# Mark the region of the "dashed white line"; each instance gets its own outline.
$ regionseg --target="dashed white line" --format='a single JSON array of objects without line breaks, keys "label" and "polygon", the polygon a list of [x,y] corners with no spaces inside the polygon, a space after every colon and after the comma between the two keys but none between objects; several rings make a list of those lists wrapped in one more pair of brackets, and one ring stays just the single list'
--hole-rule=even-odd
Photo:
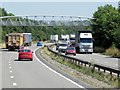
[{"label": "dashed white line", "polygon": [[12,71],[9,72],[12,73]]},{"label": "dashed white line", "polygon": [[10,76],[11,79],[15,78],[13,77],[15,76]]},{"label": "dashed white line", "polygon": [[7,63],[12,63],[10,61]]},{"label": "dashed white line", "polygon": [[17,86],[17,83],[13,83],[13,86]]},{"label": "dashed white line", "polygon": [[11,65],[10,63],[9,66]]},{"label": "dashed white line", "polygon": [[11,67],[8,68],[11,69]]}]

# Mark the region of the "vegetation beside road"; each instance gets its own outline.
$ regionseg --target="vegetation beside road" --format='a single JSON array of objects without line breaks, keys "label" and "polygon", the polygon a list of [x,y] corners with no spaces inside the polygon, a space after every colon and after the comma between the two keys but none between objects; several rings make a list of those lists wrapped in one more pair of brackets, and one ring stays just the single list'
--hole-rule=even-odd
[{"label": "vegetation beside road", "polygon": [[5,43],[0,43],[0,48],[5,48]]},{"label": "vegetation beside road", "polygon": [[112,76],[108,73],[105,73],[101,71],[96,71],[98,70],[93,71],[93,69],[91,67],[79,66],[76,65],[67,61],[63,58],[58,55],[56,55],[51,52],[46,48],[44,48],[45,53],[48,55],[54,60],[64,65],[69,66],[69,67],[78,71],[82,73],[92,77],[92,78],[96,78],[97,80],[102,81],[112,86],[117,88],[120,87],[120,78],[119,78],[116,76]]},{"label": "vegetation beside road", "polygon": [[94,33],[93,32],[94,40],[94,44],[95,50],[93,51],[100,53],[104,53],[105,55],[109,55],[113,57],[119,57],[120,59],[120,11],[111,5],[104,5],[106,6],[102,6],[98,7],[98,10],[93,14],[93,18],[96,18],[90,21],[92,21],[92,29]]},{"label": "vegetation beside road", "polygon": [[[93,32],[94,42],[94,47],[98,47],[96,51],[99,53],[101,53],[101,51],[104,51],[104,54],[113,56],[114,57],[120,57],[119,53],[120,53],[120,20],[120,14],[119,10],[111,5],[107,5],[109,4],[102,6],[98,7],[98,11],[97,9],[96,12],[93,13],[93,18],[96,18],[91,20],[92,23],[90,27],[79,25],[81,26],[75,27],[77,26],[59,26],[61,27],[53,26],[37,26],[39,27],[31,26],[2,26],[3,30],[2,35],[2,39],[4,42],[5,35],[8,33],[16,32],[18,33],[25,32],[32,33],[33,38],[31,38],[35,41],[42,40],[42,41],[49,40],[51,34],[58,34],[60,36],[62,34],[66,34],[75,33],[75,31],[82,30],[90,30],[90,28]],[[0,8],[0,15],[5,16],[14,16],[14,14],[12,13],[8,13],[4,8]],[[111,48],[111,47],[114,43],[115,47],[116,48]],[[111,53],[107,53],[110,51],[111,51]],[[118,53],[118,54],[115,53],[119,52]]]},{"label": "vegetation beside road", "polygon": [[103,54],[113,57],[118,58],[120,58],[120,49],[114,48],[116,47],[110,47],[112,48],[108,48]]}]

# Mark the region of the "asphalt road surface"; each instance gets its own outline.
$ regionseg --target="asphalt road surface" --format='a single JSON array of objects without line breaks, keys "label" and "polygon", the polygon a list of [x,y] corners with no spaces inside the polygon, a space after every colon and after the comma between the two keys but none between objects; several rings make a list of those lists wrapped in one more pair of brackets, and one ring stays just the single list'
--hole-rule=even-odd
[{"label": "asphalt road surface", "polygon": [[[33,61],[18,61],[18,52],[16,51],[9,51],[5,49],[2,49],[0,52],[0,53],[2,52],[2,70],[2,88],[82,88],[84,87],[67,78],[51,69],[42,63],[35,55],[35,52],[34,55]],[[30,47],[32,51],[33,49],[34,53],[35,51],[38,47],[37,47],[34,45]]]},{"label": "asphalt road surface", "polygon": [[[68,55],[68,56],[80,59],[81,60],[90,62],[94,64],[97,64],[108,67],[115,69],[120,70],[120,65],[119,67],[120,61],[120,59],[111,57],[110,56],[102,55],[98,53],[94,53],[90,54],[76,54],[76,56],[70,55]],[[57,52],[59,51],[56,51],[56,47],[54,47],[53,50]],[[64,53],[61,54],[66,55]]]}]

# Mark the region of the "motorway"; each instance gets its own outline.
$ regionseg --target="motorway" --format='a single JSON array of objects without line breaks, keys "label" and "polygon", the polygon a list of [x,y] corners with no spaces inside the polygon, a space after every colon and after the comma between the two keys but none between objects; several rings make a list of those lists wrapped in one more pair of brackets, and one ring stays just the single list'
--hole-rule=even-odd
[{"label": "motorway", "polygon": [[0,52],[1,53],[2,51],[2,88],[82,88],[84,87],[80,85],[58,73],[48,67],[44,64],[36,57],[35,52],[35,50],[39,47],[37,47],[34,45],[33,44],[30,48],[34,51],[34,56],[33,61],[18,61],[18,52],[16,51],[9,51],[5,49],[2,49]]},{"label": "motorway", "polygon": [[[94,53],[90,54],[76,54],[76,56],[70,55],[67,56],[73,57],[84,61],[92,62],[91,63],[100,65],[112,68],[118,70],[120,70],[120,65],[119,67],[120,59],[111,57],[109,56],[104,55],[97,53]],[[56,51],[56,47],[54,47],[53,50],[57,52],[59,51]],[[61,54],[66,55],[64,53]]]},{"label": "motorway", "polygon": [[[36,57],[35,52],[39,47],[36,47],[36,45],[33,45],[30,47],[33,52],[34,50],[34,54],[33,61],[18,61],[18,52],[16,51],[9,51],[5,49],[1,49],[0,52],[2,59],[0,59],[0,60],[2,63],[2,88],[84,88],[84,86],[80,85],[64,76],[58,73],[43,63]],[[92,54],[78,54],[75,56],[70,55],[71,57],[75,57],[80,59],[82,60],[86,60],[94,63],[98,63],[100,64],[109,66],[114,68],[118,68],[118,63],[119,59],[117,58],[112,58],[108,56],[98,54],[94,53]],[[64,54],[63,52],[62,54]],[[55,51],[55,48],[54,49]]]}]

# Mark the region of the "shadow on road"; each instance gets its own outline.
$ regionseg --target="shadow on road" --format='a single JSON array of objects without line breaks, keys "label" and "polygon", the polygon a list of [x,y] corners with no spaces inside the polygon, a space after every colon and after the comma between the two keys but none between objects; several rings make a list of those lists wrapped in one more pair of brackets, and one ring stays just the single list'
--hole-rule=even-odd
[{"label": "shadow on road", "polygon": [[27,59],[21,60],[15,59],[14,61],[20,62],[24,61],[22,62],[27,61],[32,61],[30,60],[25,60]]},{"label": "shadow on road", "polygon": [[5,52],[18,52],[18,50],[9,50],[4,48],[0,48],[0,51]]}]

